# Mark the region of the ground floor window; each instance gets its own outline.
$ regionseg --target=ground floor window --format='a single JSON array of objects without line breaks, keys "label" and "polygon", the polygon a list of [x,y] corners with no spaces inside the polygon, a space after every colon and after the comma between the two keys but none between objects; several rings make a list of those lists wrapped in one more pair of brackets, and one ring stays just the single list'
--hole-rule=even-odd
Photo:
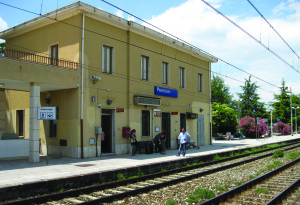
[{"label": "ground floor window", "polygon": [[150,136],[150,111],[148,110],[142,110],[142,136]]}]

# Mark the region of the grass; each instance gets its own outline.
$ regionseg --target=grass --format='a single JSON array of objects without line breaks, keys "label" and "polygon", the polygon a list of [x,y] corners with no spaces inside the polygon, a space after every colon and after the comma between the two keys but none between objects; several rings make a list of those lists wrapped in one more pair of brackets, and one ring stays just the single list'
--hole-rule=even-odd
[{"label": "grass", "polygon": [[217,184],[216,189],[221,191],[225,191],[227,190],[223,187],[219,185],[218,186]]},{"label": "grass", "polygon": [[192,194],[190,195],[189,195],[187,200],[185,200],[189,203],[197,203],[199,199],[198,198],[197,194]]},{"label": "grass", "polygon": [[284,156],[284,152],[282,150],[279,150],[275,151],[272,158],[276,158],[283,157]]},{"label": "grass", "polygon": [[300,152],[292,152],[294,153],[289,153],[288,155],[288,159],[293,159],[291,160],[298,158],[299,158],[300,154]]},{"label": "grass", "polygon": [[234,184],[239,186],[240,185],[243,183],[240,181],[236,181]]},{"label": "grass", "polygon": [[176,205],[176,202],[174,200],[171,200],[167,201],[166,205]]},{"label": "grass", "polygon": [[266,190],[261,188],[259,188],[255,190],[255,192],[260,193],[268,194],[270,192]]},{"label": "grass", "polygon": [[252,179],[256,177],[253,175],[248,176]]},{"label": "grass", "polygon": [[268,171],[269,169],[273,169],[277,167],[273,164],[270,164],[268,165],[267,166]]},{"label": "grass", "polygon": [[168,170],[164,167],[162,167],[161,170],[161,172],[164,172]]},{"label": "grass", "polygon": [[274,161],[273,164],[277,167],[281,166],[282,164],[282,162],[280,161]]},{"label": "grass", "polygon": [[214,197],[215,197],[215,193],[212,191],[208,189],[198,188],[193,192],[200,198],[209,199],[210,199]]},{"label": "grass", "polygon": [[120,181],[127,179],[126,178],[123,174],[119,173],[117,175],[117,179]]}]

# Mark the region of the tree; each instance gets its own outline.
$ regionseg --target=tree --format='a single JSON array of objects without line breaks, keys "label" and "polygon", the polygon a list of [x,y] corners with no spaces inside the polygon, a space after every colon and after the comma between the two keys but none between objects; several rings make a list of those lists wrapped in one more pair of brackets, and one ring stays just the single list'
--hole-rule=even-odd
[{"label": "tree", "polygon": [[288,95],[289,91],[287,86],[285,86],[285,82],[283,78],[282,83],[280,89],[280,93],[279,95],[275,94],[274,95],[275,102],[271,104],[274,108],[273,115],[274,118],[279,118],[282,122],[287,124],[287,123],[291,124],[291,102],[290,95]]},{"label": "tree", "polygon": [[224,133],[229,132],[234,133],[236,132],[236,128],[238,124],[237,119],[237,115],[235,111],[226,104],[223,104],[214,102],[212,105],[212,128],[214,133]]},{"label": "tree", "polygon": [[266,111],[266,107],[265,109],[264,103],[259,102],[260,96],[256,93],[259,86],[257,86],[255,82],[253,83],[251,83],[251,76],[249,76],[249,80],[245,79],[245,85],[243,86],[239,86],[242,88],[243,92],[244,93],[238,93],[239,96],[241,100],[240,106],[241,112],[241,117],[248,116],[266,118],[268,117],[268,113]]},{"label": "tree", "polygon": [[4,56],[5,43],[3,42],[4,43],[0,43],[0,56]]},{"label": "tree", "polygon": [[232,96],[229,91],[229,86],[227,85],[225,85],[223,78],[219,77],[221,76],[214,75],[212,76],[211,87],[212,99],[218,99],[218,103],[225,104],[226,104],[230,105],[231,103]]}]

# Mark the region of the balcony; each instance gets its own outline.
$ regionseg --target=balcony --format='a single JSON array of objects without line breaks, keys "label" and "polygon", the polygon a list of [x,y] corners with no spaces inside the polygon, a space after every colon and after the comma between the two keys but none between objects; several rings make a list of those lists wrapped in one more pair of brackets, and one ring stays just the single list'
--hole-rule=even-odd
[{"label": "balcony", "polygon": [[5,57],[27,61],[43,64],[56,66],[70,69],[77,70],[78,70],[78,63],[64,60],[53,58],[42,56],[24,52],[12,50],[6,48],[4,51],[4,57]]}]

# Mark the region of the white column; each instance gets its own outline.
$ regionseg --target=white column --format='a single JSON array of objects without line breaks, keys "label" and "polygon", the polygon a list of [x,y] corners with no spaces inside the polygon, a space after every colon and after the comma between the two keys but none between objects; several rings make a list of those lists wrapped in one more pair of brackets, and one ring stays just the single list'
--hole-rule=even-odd
[{"label": "white column", "polygon": [[40,128],[40,123],[38,119],[37,121],[37,107],[40,107],[40,85],[37,83],[31,83],[30,86],[30,131],[29,150],[29,162],[40,162],[39,153],[39,146]]}]

